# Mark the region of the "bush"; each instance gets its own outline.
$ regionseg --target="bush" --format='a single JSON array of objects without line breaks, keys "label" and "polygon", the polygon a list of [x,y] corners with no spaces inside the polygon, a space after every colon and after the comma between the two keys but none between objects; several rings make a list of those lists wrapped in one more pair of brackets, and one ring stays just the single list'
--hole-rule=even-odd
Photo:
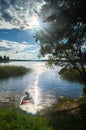
[{"label": "bush", "polygon": [[76,69],[72,68],[70,69],[66,68],[62,68],[59,73],[63,79],[67,80],[71,82],[77,82],[82,83],[82,81],[81,77],[79,73]]},{"label": "bush", "polygon": [[83,94],[85,94],[86,96],[86,87],[83,87]]}]

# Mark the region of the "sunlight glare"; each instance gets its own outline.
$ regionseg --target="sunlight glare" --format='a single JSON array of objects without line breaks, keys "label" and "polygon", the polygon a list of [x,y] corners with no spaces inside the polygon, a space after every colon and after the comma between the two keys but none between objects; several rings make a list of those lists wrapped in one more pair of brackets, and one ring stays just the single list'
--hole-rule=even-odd
[{"label": "sunlight glare", "polygon": [[40,27],[40,23],[39,20],[38,15],[34,15],[36,16],[33,16],[30,18],[29,25],[31,29],[35,28],[39,28]]}]

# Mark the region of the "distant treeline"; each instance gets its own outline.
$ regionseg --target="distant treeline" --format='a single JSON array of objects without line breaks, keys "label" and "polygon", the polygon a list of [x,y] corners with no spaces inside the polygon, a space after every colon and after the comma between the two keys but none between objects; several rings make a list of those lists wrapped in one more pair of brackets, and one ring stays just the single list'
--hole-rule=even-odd
[{"label": "distant treeline", "polygon": [[5,55],[4,56],[0,56],[0,62],[8,62],[9,61],[9,57]]}]

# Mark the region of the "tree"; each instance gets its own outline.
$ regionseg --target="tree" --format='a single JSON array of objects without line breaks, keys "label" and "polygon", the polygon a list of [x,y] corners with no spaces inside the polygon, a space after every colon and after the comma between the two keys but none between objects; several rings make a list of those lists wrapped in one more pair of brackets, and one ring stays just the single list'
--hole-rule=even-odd
[{"label": "tree", "polygon": [[41,21],[40,30],[37,32],[35,37],[40,41],[41,50],[40,48],[40,56],[44,56],[47,54],[49,57],[48,64],[51,65],[53,64],[68,67],[74,67],[80,74],[85,87],[84,88],[84,92],[86,95],[86,71],[84,66],[83,53],[83,46],[86,42],[86,11],[85,9],[86,5],[86,1],[84,0],[45,0],[46,2],[46,3],[42,8],[39,16]]},{"label": "tree", "polygon": [[7,55],[7,61],[9,61],[9,57]]},{"label": "tree", "polygon": [[6,55],[4,55],[3,60],[6,61],[7,59]]},{"label": "tree", "polygon": [[0,62],[2,62],[2,56],[0,56]]},{"label": "tree", "polygon": [[3,57],[3,61],[6,62],[10,61],[9,60],[9,56],[4,55]]}]

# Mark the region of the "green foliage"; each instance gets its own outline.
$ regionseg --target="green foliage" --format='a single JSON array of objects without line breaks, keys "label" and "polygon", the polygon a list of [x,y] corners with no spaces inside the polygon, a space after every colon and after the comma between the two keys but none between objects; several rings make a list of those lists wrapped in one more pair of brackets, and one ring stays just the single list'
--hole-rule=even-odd
[{"label": "green foliage", "polygon": [[86,128],[86,99],[85,97],[81,97],[81,98],[75,101],[75,100],[65,97],[58,99],[58,101],[60,101],[55,103],[55,104],[48,108],[44,111],[44,115],[45,115],[48,120],[49,118],[49,120],[53,127],[53,130],[85,130]]},{"label": "green foliage", "polygon": [[26,74],[26,73],[31,71],[31,69],[28,69],[22,66],[0,66],[0,78],[3,78],[1,79],[6,78],[18,76],[21,76],[25,74]]},{"label": "green foliage", "polygon": [[[86,1],[84,0],[62,0],[58,1],[54,0],[45,0],[46,2],[44,6],[43,4],[41,11],[40,10],[40,15],[41,27],[37,33],[36,36],[37,38],[40,42],[41,47],[40,50],[40,56],[45,56],[47,53],[48,57],[48,65],[50,66],[54,64],[54,65],[58,65],[68,67],[74,67],[79,73],[79,74],[83,80],[83,81],[86,87],[86,73],[84,65],[85,60],[85,56],[83,52],[84,52],[85,48],[83,47],[82,47],[86,40],[86,11],[85,7],[86,5]],[[73,80],[74,76],[70,78]],[[79,69],[80,67],[82,70],[82,71]],[[76,75],[77,77],[77,73],[76,71]]]},{"label": "green foliage", "polygon": [[0,56],[0,62],[9,62],[9,57],[5,55],[3,56],[4,57]]},{"label": "green foliage", "polygon": [[70,69],[66,68],[62,68],[59,73],[63,79],[67,80],[71,82],[76,82],[83,83],[82,79],[79,73],[76,69],[72,68]]},{"label": "green foliage", "polygon": [[86,87],[83,87],[83,94],[85,94],[86,96]]},{"label": "green foliage", "polygon": [[51,129],[53,128],[49,127],[48,122],[46,119],[38,116],[34,116],[23,113],[19,111],[15,108],[11,108],[11,107],[7,109],[0,108],[0,130],[53,130]]},{"label": "green foliage", "polygon": [[0,130],[85,130],[86,128],[86,96],[83,96],[78,99],[75,100],[67,97],[61,97],[57,100],[58,101],[51,106],[41,111],[36,115],[35,116],[28,114],[25,113],[21,111],[17,108],[11,104],[4,107],[5,106],[1,106],[0,109]]}]

